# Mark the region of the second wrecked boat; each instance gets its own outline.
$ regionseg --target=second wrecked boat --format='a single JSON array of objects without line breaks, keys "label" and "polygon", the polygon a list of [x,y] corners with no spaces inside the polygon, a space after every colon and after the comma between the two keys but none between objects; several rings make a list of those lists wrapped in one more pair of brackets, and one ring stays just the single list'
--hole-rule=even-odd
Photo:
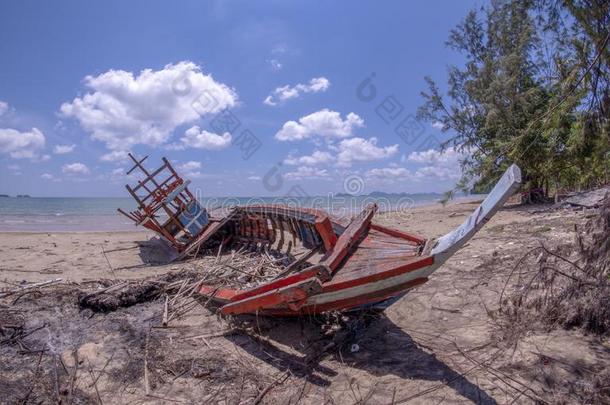
[{"label": "second wrecked boat", "polygon": [[[365,309],[383,310],[406,294],[411,289],[428,281],[428,277],[469,240],[495,213],[522,183],[520,169],[514,164],[507,170],[487,197],[459,228],[437,239],[428,239],[382,226],[373,222],[377,207],[373,203],[352,219],[336,218],[322,210],[278,205],[254,205],[238,206],[217,216],[209,214],[199,203],[188,189],[188,181],[183,181],[165,157],[163,166],[152,172],[147,171],[142,164],[145,159],[139,160],[130,155],[136,165],[130,170],[140,169],[145,177],[134,186],[125,186],[138,203],[138,209],[129,213],[118,210],[136,223],[154,231],[173,247],[177,261],[214,248],[221,249],[239,245],[260,252],[282,252],[289,255],[291,250],[299,248],[302,252],[300,258],[285,266],[281,272],[253,287],[229,288],[212,285],[201,285],[200,293],[218,304],[221,314],[256,314],[278,316],[294,316],[316,314],[329,311],[353,311]],[[167,215],[163,222],[158,212]],[[144,189],[145,195],[138,195]]]}]

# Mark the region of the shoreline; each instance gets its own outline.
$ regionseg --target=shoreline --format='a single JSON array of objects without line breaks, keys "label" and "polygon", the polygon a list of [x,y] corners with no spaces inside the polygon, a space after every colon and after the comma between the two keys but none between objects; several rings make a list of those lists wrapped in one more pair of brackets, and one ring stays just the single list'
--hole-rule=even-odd
[{"label": "shoreline", "polygon": [[[30,228],[37,227],[37,223],[22,227],[17,226],[5,227],[0,223],[0,234],[10,234],[14,235],[23,234],[75,234],[136,233],[144,231],[153,234],[145,228],[124,222],[119,225],[118,221],[123,220],[119,214],[113,215],[104,214],[100,215],[56,216],[49,216],[52,218],[82,218],[82,224],[63,224],[57,223],[40,226],[40,229],[34,230]],[[410,211],[417,212],[428,209],[433,209],[441,207],[449,207],[462,204],[467,204],[480,203],[485,195],[474,195],[472,196],[460,196],[450,201],[443,206],[440,202],[436,201],[416,202],[407,208],[396,207],[389,209],[379,210],[377,213],[378,216],[400,213],[408,214]],[[90,225],[100,220],[106,221],[110,218],[117,223],[111,225],[104,229],[94,228]],[[348,213],[343,212],[343,216],[350,215],[355,215],[358,211]],[[133,226],[132,230],[126,229]]]}]

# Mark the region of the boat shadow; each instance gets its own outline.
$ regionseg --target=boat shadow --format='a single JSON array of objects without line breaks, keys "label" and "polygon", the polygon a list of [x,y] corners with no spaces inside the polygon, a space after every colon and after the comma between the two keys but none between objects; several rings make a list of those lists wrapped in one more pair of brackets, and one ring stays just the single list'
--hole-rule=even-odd
[{"label": "boat shadow", "polygon": [[[375,376],[384,376],[392,374],[402,379],[412,379],[436,382],[451,388],[462,397],[479,404],[497,404],[495,400],[481,388],[437,358],[434,354],[429,353],[420,348],[410,335],[406,333],[383,314],[377,314],[367,322],[367,326],[347,339],[343,336],[339,341],[324,336],[318,323],[305,319],[296,319],[282,320],[263,318],[255,320],[254,328],[264,332],[232,335],[227,338],[247,352],[281,371],[287,371],[320,387],[327,387],[331,385],[331,379],[338,375],[338,371],[321,364],[324,359],[331,358],[351,367],[364,370]],[[358,344],[357,350],[351,351],[354,343]]]},{"label": "boat shadow", "polygon": [[151,239],[137,242],[139,251],[138,255],[143,264],[148,265],[165,265],[170,263],[175,259],[177,255],[176,251],[159,238],[155,237]]}]

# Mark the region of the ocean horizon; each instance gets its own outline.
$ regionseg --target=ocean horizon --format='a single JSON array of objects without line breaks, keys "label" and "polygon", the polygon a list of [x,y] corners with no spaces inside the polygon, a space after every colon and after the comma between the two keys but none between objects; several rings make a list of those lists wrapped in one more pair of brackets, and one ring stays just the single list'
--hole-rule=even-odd
[{"label": "ocean horizon", "polygon": [[[0,197],[0,232],[98,232],[143,230],[146,228],[138,227],[126,217],[117,212],[117,207],[129,212],[136,208],[135,201],[129,197]],[[355,196],[342,194],[323,196],[293,197],[210,197],[198,199],[203,206],[210,211],[239,205],[258,204],[283,204],[302,207],[323,209],[335,216],[352,216],[361,210],[370,203],[377,203],[381,212],[404,210],[420,206],[438,203],[441,195],[436,193],[422,194],[387,194],[377,195],[373,192],[372,195]],[[457,197],[460,200],[481,197],[476,195]]]}]

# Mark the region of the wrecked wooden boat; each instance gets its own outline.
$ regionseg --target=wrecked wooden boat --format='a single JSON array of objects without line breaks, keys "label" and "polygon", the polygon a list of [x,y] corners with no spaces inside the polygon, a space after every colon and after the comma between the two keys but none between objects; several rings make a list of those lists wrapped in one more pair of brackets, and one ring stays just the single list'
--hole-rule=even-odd
[{"label": "wrecked wooden boat", "polygon": [[[379,225],[373,221],[377,206],[373,203],[352,219],[336,218],[322,210],[280,205],[255,205],[237,206],[219,216],[211,215],[193,198],[188,188],[188,183],[181,179],[165,158],[163,167],[153,172],[146,171],[139,160],[133,158],[136,167],[144,171],[144,178],[134,187],[126,186],[138,203],[138,210],[130,213],[121,212],[136,222],[156,232],[174,248],[176,261],[194,256],[203,251],[228,249],[232,246],[245,246],[252,251],[290,254],[293,249],[301,249],[301,256],[287,264],[280,273],[266,278],[253,286],[249,283],[232,287],[213,285],[201,285],[200,293],[218,305],[220,313],[228,315],[251,314],[278,316],[296,316],[317,314],[329,311],[383,310],[414,288],[428,281],[428,277],[468,241],[496,212],[521,184],[521,170],[514,164],[508,169],[479,207],[455,230],[437,239],[428,239]],[[169,172],[169,179],[156,178],[163,171]],[[167,218],[161,222],[158,211],[166,212]],[[145,196],[136,195],[139,190],[145,190]]]}]

